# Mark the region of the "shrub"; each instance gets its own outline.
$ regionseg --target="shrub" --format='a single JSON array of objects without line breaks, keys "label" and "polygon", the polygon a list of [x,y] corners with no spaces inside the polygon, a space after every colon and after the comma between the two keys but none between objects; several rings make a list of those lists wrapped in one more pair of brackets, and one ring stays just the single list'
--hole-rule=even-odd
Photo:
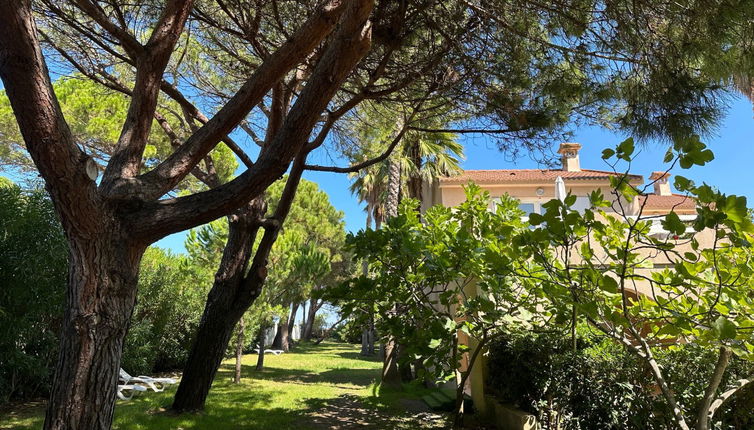
[{"label": "shrub", "polygon": [[[500,400],[537,415],[544,429],[673,429],[675,425],[664,401],[659,397],[651,375],[642,362],[611,340],[590,333],[587,329],[582,329],[577,339],[577,349],[573,351],[571,338],[561,333],[516,333],[503,336],[491,345],[488,363],[488,387]],[[693,344],[681,344],[665,350],[657,357],[667,376],[668,383],[687,413],[692,413],[699,399],[697,393],[703,393],[716,357],[716,353]],[[715,429],[754,429],[754,390],[750,387],[733,397],[716,416]],[[730,382],[752,374],[752,365],[734,357],[721,386],[726,387]]]},{"label": "shrub", "polygon": [[[663,351],[658,357],[659,362],[666,372],[666,377],[671,388],[674,392],[679,403],[687,409],[687,413],[691,414],[694,406],[701,401],[701,396],[709,380],[717,358],[716,351],[703,348],[695,344],[683,344]],[[739,392],[726,402],[716,414],[714,421],[714,428],[723,429],[744,429],[748,430],[754,428],[754,387],[750,385]],[[750,377],[754,372],[754,366],[751,362],[733,356],[720,385],[722,391],[736,380]],[[667,408],[666,403],[659,403],[658,409]],[[672,411],[664,410],[664,415],[669,415]]]},{"label": "shrub", "polygon": [[363,320],[360,318],[349,318],[333,332],[332,336],[334,340],[341,342],[353,344],[361,343],[362,339],[361,338],[363,330]]},{"label": "shrub", "polygon": [[25,193],[17,186],[0,185],[0,404],[9,400],[43,396],[48,393],[53,368],[57,357],[58,335],[62,321],[67,273],[67,244],[51,202],[42,191]]},{"label": "shrub", "polygon": [[141,264],[137,302],[132,318],[132,322],[125,343],[122,365],[129,373],[142,373],[166,371],[183,367],[187,358],[191,343],[202,314],[206,292],[211,285],[211,275],[191,264],[182,256],[176,256],[167,251],[157,248],[149,248],[145,254]]},{"label": "shrub", "polygon": [[558,334],[529,334],[507,335],[492,344],[488,366],[490,389],[499,396],[501,400],[537,415],[545,428],[557,428],[558,422],[562,428],[599,429],[638,428],[646,423],[652,411],[648,389],[643,384],[648,376],[636,371],[639,363],[609,341],[591,336],[578,336],[576,351],[573,351],[571,338]]}]

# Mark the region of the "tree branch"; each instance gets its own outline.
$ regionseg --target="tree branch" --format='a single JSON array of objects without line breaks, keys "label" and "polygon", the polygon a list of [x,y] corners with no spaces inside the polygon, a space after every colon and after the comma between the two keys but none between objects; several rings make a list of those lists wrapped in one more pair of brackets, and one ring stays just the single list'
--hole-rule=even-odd
[{"label": "tree branch", "polygon": [[126,196],[136,194],[145,200],[155,200],[171,189],[186,176],[190,169],[212,149],[223,136],[231,132],[279,79],[285,73],[305,58],[333,29],[344,9],[343,2],[336,0],[331,0],[310,17],[289,40],[267,59],[242,86],[236,94],[206,123],[198,130],[177,150],[150,172],[130,180],[121,181],[110,195],[117,196]]},{"label": "tree branch", "polygon": [[3,18],[0,28],[0,75],[27,149],[40,173],[45,180],[58,212],[63,214],[64,227],[70,233],[70,228],[87,229],[95,225],[72,225],[70,221],[81,217],[83,213],[91,214],[86,217],[90,224],[97,224],[88,218],[99,212],[95,184],[85,171],[86,163],[91,160],[76,144],[56,98],[40,46],[37,31],[29,1],[2,1],[0,5],[0,14]]},{"label": "tree branch", "polygon": [[132,35],[124,28],[122,28],[112,22],[98,5],[88,0],[75,0],[74,4],[83,12],[91,18],[100,26],[118,41],[129,56],[134,59],[138,58],[144,52],[144,48],[133,35]]},{"label": "tree branch", "polygon": [[284,173],[290,162],[303,148],[322,112],[348,76],[370,48],[371,27],[367,20],[372,8],[372,0],[352,0],[342,20],[340,27],[326,48],[311,77],[288,114],[280,130],[269,144],[264,147],[255,165],[233,180],[215,189],[180,198],[144,203],[136,215],[129,217],[134,220],[132,226],[136,234],[148,241],[156,240],[172,232],[180,231],[202,224],[225,214],[257,196]]},{"label": "tree branch", "polygon": [[312,171],[319,171],[339,173],[353,173],[385,160],[388,158],[395,148],[400,142],[407,131],[412,127],[408,126],[420,110],[422,105],[428,100],[434,90],[434,85],[428,91],[424,98],[421,99],[413,109],[412,113],[403,121],[403,125],[399,131],[392,140],[384,152],[378,156],[369,160],[347,167],[312,165],[306,165],[304,169]]},{"label": "tree branch", "polygon": [[140,169],[144,150],[148,141],[154,114],[156,110],[162,77],[176,43],[182,31],[194,0],[170,0],[166,5],[146,45],[136,58],[136,76],[129,107],[121,134],[103,176],[99,189],[108,196],[118,180],[136,176]]},{"label": "tree branch", "polygon": [[697,411],[696,430],[707,430],[712,413],[710,413],[711,406],[728,364],[732,351],[727,346],[721,346],[719,352],[718,359],[701,403]]},{"label": "tree branch", "polygon": [[747,379],[741,379],[737,381],[735,386],[729,389],[724,392],[710,405],[708,413],[708,419],[711,421],[714,415],[719,408],[731,397],[740,390],[746,386],[754,381],[754,376],[752,376]]},{"label": "tree branch", "polygon": [[301,179],[304,164],[307,154],[301,153],[297,158],[292,167],[284,188],[275,211],[272,217],[272,219],[278,222],[271,228],[265,228],[265,232],[255,253],[253,259],[250,269],[247,276],[243,281],[241,287],[243,292],[250,295],[257,296],[261,293],[261,290],[268,273],[267,268],[269,255],[278,235],[283,223],[289,212],[296,194],[297,189]]},{"label": "tree branch", "polygon": [[410,126],[411,131],[412,130],[431,133],[443,133],[466,134],[478,133],[479,134],[503,134],[517,131],[521,131],[521,130],[506,128],[508,129],[475,129],[453,128],[431,128]]}]

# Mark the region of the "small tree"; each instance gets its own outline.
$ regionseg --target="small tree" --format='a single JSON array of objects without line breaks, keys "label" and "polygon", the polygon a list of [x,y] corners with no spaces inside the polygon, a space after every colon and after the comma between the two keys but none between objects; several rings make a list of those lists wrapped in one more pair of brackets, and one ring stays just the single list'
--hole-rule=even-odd
[{"label": "small tree", "polygon": [[[698,186],[678,175],[674,184],[698,204],[693,222],[683,222],[673,210],[666,215],[647,215],[644,210],[647,200],[642,190],[630,185],[625,176],[617,175],[613,181],[613,200],[608,202],[598,190],[589,196],[593,208],[582,213],[570,208],[575,202],[575,195],[545,203],[545,214],[530,216],[530,222],[539,228],[522,233],[515,241],[517,247],[539,267],[533,272],[519,272],[520,277],[541,284],[551,304],[548,308],[562,321],[586,320],[594,327],[614,339],[645,362],[671,411],[676,425],[683,429],[708,430],[718,408],[742,387],[752,381],[751,377],[740,380],[730,387],[719,387],[733,353],[747,360],[754,359],[754,340],[750,334],[754,324],[754,301],[751,296],[754,255],[751,245],[754,232],[744,197],[724,195],[706,184]],[[691,342],[717,352],[717,359],[703,392],[697,393],[698,404],[680,404],[656,357],[659,350],[672,347],[679,342]],[[713,158],[712,152],[696,137],[675,139],[665,158],[671,167],[677,164],[684,168],[704,164]],[[630,163],[634,149],[633,141],[629,138],[614,149],[604,150],[603,157],[615,168],[620,160]],[[627,208],[632,203],[638,205],[638,212],[632,215]],[[658,234],[657,224],[665,231]]]},{"label": "small tree", "polygon": [[[405,348],[404,360],[421,360],[424,365],[423,377],[430,380],[458,378],[456,409],[459,424],[463,414],[463,398],[467,381],[487,343],[508,324],[529,325],[538,301],[536,283],[515,284],[508,250],[513,238],[526,228],[514,199],[505,196],[497,203],[495,212],[489,211],[489,195],[472,184],[467,190],[467,200],[454,209],[435,205],[420,218],[415,200],[408,200],[402,204],[398,215],[386,221],[382,229],[362,231],[348,238],[348,243],[357,258],[368,259],[371,273],[351,280],[332,293],[346,299],[342,306],[344,313],[353,312],[365,303],[375,303],[379,315],[378,326],[383,337],[392,336]],[[395,302],[401,304],[402,313],[393,312]],[[474,348],[470,350],[468,339],[473,339]]]}]

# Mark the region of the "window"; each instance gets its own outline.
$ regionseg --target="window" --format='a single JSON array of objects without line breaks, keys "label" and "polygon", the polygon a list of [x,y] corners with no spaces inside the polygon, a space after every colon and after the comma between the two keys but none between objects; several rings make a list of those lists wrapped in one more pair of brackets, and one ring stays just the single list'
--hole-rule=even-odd
[{"label": "window", "polygon": [[536,212],[537,213],[538,213],[537,208],[534,203],[519,203],[519,209],[521,209],[528,217],[528,214]]},{"label": "window", "polygon": [[[535,213],[539,214],[541,211],[541,204],[538,202],[520,202],[519,203],[518,208],[524,212],[524,218],[528,218],[529,213]],[[498,203],[499,203],[499,198],[494,198],[490,207],[490,211],[495,211]]]},{"label": "window", "polygon": [[572,207],[573,210],[575,210],[581,214],[582,214],[586,211],[584,210],[591,208],[591,203],[589,199],[589,197],[583,196],[577,196],[576,201]]}]

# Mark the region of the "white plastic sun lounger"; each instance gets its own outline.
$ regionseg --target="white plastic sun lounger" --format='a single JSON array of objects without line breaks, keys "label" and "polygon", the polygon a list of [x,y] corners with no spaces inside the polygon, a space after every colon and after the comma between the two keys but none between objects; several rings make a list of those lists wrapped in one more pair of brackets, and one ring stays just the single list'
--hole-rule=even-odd
[{"label": "white plastic sun lounger", "polygon": [[[283,353],[285,351],[281,350],[265,349],[265,354],[270,353],[271,353],[275,355],[279,355]],[[253,351],[253,352],[258,354],[260,349],[256,348]]]},{"label": "white plastic sun lounger", "polygon": [[171,385],[177,383],[177,380],[170,378],[154,378],[142,375],[135,377],[132,376],[122,369],[121,368],[119,373],[120,379],[125,384],[141,384],[145,385],[156,392],[160,392],[164,390],[167,385]]},{"label": "white plastic sun lounger", "polygon": [[122,400],[130,400],[137,391],[142,392],[147,391],[146,387],[140,385],[136,385],[124,384],[125,385],[118,384],[117,389],[117,397]]}]

